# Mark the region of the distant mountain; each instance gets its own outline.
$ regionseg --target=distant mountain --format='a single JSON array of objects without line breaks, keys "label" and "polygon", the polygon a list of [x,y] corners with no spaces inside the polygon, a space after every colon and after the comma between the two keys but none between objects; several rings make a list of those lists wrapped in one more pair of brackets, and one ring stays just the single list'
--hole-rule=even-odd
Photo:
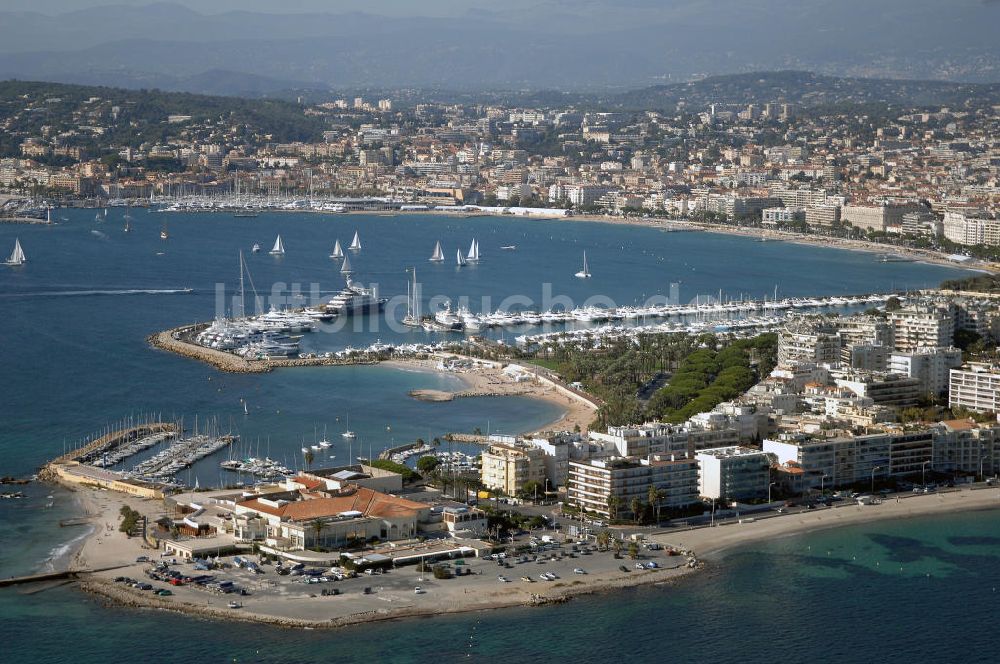
[{"label": "distant mountain", "polygon": [[[99,7],[51,16],[33,12],[0,12],[0,77],[108,83],[213,92],[266,94],[277,87],[413,86],[466,90],[537,88],[568,90],[621,90],[719,74],[795,69],[841,76],[990,82],[1000,80],[1000,42],[994,34],[1000,22],[1000,3],[981,0],[837,0],[626,0],[540,0],[536,3],[516,2],[504,11],[482,9],[439,16],[408,17],[359,13],[272,14],[248,11],[207,14],[174,4]],[[238,88],[239,77],[261,77],[245,91]],[[231,71],[216,84],[206,72]]]},{"label": "distant mountain", "polygon": [[611,97],[606,101],[611,106],[633,109],[672,109],[682,101],[690,108],[700,109],[711,103],[732,104],[761,104],[783,100],[803,107],[839,104],[858,104],[883,103],[914,107],[933,105],[990,105],[1000,103],[1000,84],[982,84],[828,76],[799,71],[779,71],[717,76],[687,83],[646,87]]}]

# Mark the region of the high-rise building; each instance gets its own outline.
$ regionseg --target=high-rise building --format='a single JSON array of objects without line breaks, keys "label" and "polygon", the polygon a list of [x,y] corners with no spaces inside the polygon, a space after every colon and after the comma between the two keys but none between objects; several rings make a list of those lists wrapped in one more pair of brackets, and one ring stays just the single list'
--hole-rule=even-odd
[{"label": "high-rise building", "polygon": [[609,517],[631,514],[633,498],[648,505],[650,487],[660,492],[659,507],[664,510],[686,507],[699,502],[699,465],[697,460],[689,458],[663,457],[655,456],[647,459],[619,458],[570,462],[567,500],[569,505]]},{"label": "high-rise building", "polygon": [[751,500],[767,496],[770,482],[770,469],[774,459],[771,454],[764,451],[743,447],[734,446],[702,450],[694,457],[698,460],[700,473],[699,484],[699,491],[702,498],[716,500]]}]

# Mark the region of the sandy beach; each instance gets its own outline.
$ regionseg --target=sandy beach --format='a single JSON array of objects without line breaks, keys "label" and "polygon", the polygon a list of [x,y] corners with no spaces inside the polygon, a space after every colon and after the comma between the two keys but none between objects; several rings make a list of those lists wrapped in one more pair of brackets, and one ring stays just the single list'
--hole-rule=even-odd
[{"label": "sandy beach", "polygon": [[890,497],[880,504],[870,505],[859,505],[851,503],[838,503],[836,507],[821,508],[793,514],[780,514],[770,513],[766,516],[755,515],[742,521],[730,520],[721,525],[671,533],[659,533],[653,538],[663,544],[691,549],[700,557],[712,558],[728,549],[754,542],[836,527],[971,510],[1000,510],[1000,487],[956,489],[929,494],[908,494]]},{"label": "sandy beach", "polygon": [[[443,372],[460,379],[466,385],[463,390],[456,392],[444,392],[433,390],[419,390],[410,396],[428,401],[449,401],[455,398],[509,396],[525,396],[551,402],[565,411],[559,418],[540,427],[536,431],[574,431],[578,426],[581,431],[587,431],[596,416],[596,407],[583,399],[568,396],[552,385],[538,380],[517,382],[498,368],[481,366],[475,369],[449,371]],[[437,367],[438,359],[389,360],[381,364],[405,370],[429,372],[442,372]],[[520,433],[534,433],[534,430]]]}]

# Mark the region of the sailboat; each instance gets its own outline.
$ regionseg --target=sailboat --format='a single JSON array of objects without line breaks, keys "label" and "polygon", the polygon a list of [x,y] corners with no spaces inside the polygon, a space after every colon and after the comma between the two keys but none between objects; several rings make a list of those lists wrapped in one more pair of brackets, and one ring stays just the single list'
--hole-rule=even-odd
[{"label": "sailboat", "polygon": [[99,223],[103,221],[103,219],[99,211],[95,215],[95,222],[97,222]]},{"label": "sailboat", "polygon": [[160,239],[165,240],[169,238],[169,235],[167,229],[166,222],[164,222],[161,229],[160,234]]},{"label": "sailboat", "polygon": [[126,209],[124,214],[124,218],[125,224],[123,231],[127,233],[131,231],[131,223],[130,207],[126,204]]},{"label": "sailboat", "polygon": [[418,299],[419,293],[416,277],[416,270],[414,266],[412,269],[412,286],[408,281],[407,306],[407,313],[403,320],[403,324],[412,327],[421,327],[421,321]]},{"label": "sailboat", "polygon": [[327,438],[327,429],[325,424],[324,427],[324,432],[323,439],[318,442],[318,447],[323,448],[321,449],[326,449],[332,446],[332,444]]},{"label": "sailboat", "polygon": [[432,255],[429,260],[432,262],[444,262],[444,256],[440,242],[441,241],[437,241]]},{"label": "sailboat", "polygon": [[349,439],[357,438],[355,432],[351,431],[349,427],[349,414],[346,418],[346,430],[342,433],[342,437]]},{"label": "sailboat", "polygon": [[478,240],[473,239],[468,253],[466,258],[467,262],[478,262],[480,258]]},{"label": "sailboat", "polygon": [[575,273],[575,277],[580,278],[590,278],[591,274],[588,267],[586,253],[584,250],[583,259],[583,266],[582,270]]},{"label": "sailboat", "polygon": [[333,250],[329,257],[333,259],[340,259],[344,258],[344,253],[340,244],[339,239],[337,239]]},{"label": "sailboat", "polygon": [[261,249],[259,243],[254,243],[252,247],[252,253],[259,253]]},{"label": "sailboat", "polygon": [[6,265],[13,266],[19,266],[24,264],[27,260],[18,238],[16,238],[13,251],[9,258],[5,263]]},{"label": "sailboat", "polygon": [[345,257],[340,272],[343,274],[349,274],[353,272],[353,270],[350,262],[349,257]]},{"label": "sailboat", "polygon": [[354,252],[360,252],[361,248],[361,244],[358,232],[356,231],[349,249]]},{"label": "sailboat", "polygon": [[46,223],[48,224],[52,224],[51,213],[51,207],[47,207],[46,210]]},{"label": "sailboat", "polygon": [[468,265],[466,259],[463,255],[460,248],[457,249],[456,264],[460,267]]},{"label": "sailboat", "polygon": [[273,255],[284,255],[285,251],[282,240],[280,234],[276,238],[276,240],[272,249],[269,253]]}]

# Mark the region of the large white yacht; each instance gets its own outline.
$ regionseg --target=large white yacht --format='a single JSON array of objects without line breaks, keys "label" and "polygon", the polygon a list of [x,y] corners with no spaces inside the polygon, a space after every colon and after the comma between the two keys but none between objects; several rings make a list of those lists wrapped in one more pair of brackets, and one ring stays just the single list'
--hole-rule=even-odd
[{"label": "large white yacht", "polygon": [[345,314],[376,313],[382,310],[387,300],[378,296],[377,287],[365,288],[359,283],[353,281],[350,275],[347,275],[346,287],[327,302],[325,309],[341,315]]}]

